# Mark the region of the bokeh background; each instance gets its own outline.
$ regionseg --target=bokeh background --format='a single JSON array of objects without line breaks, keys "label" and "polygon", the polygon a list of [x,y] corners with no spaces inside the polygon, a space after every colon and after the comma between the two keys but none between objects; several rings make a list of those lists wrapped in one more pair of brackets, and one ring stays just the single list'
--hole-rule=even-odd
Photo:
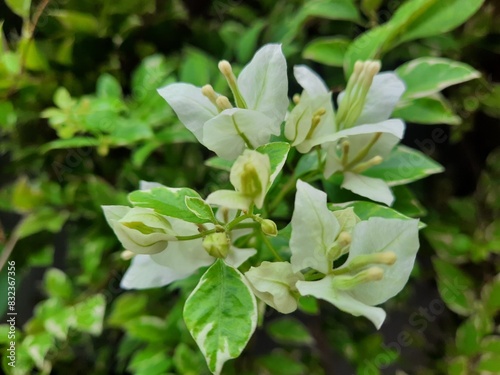
[{"label": "bokeh background", "polygon": [[[144,180],[195,188],[203,195],[228,182],[226,173],[206,166],[203,161],[211,156],[180,123],[155,89],[176,80],[201,85],[211,82],[217,91],[226,91],[223,78],[217,71],[217,60],[227,59],[240,69],[260,46],[269,42],[281,42],[289,65],[306,64],[318,71],[336,94],[346,85],[341,62],[350,41],[366,30],[388,21],[403,0],[328,1],[156,0],[56,0],[35,2],[10,0],[0,3],[0,244],[2,264],[7,256],[16,264],[17,366],[13,371],[7,364],[7,266],[0,272],[0,342],[4,371],[16,374],[207,374],[208,370],[181,318],[183,302],[197,281],[193,278],[156,290],[124,292],[118,285],[128,262],[120,258],[120,246],[102,216],[101,205],[127,204],[126,196]],[[421,217],[428,227],[421,232],[421,246],[412,278],[401,294],[384,305],[389,317],[379,332],[367,320],[347,315],[324,303],[286,317],[270,311],[240,359],[227,363],[223,374],[320,375],[369,374],[500,374],[499,310],[500,306],[500,123],[500,22],[500,2],[489,0],[469,20],[451,32],[401,44],[382,56],[384,70],[391,70],[412,59],[424,56],[439,56],[465,62],[481,72],[483,77],[445,90],[446,109],[429,115],[438,125],[416,124],[429,114],[419,113],[409,122],[403,143],[428,154],[446,168],[446,172],[396,190],[395,208],[410,216]],[[290,96],[299,91],[298,85],[290,78]]]}]

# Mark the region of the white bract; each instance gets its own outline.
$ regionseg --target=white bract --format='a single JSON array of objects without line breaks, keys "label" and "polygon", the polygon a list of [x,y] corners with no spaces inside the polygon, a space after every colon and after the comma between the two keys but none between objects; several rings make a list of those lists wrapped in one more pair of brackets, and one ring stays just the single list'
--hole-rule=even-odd
[{"label": "white bract", "polygon": [[219,190],[209,195],[206,200],[208,203],[234,209],[248,210],[253,203],[258,208],[262,208],[265,196],[273,181],[271,174],[271,168],[269,156],[253,150],[245,150],[242,155],[237,158],[230,171],[230,180],[236,191],[226,190]]},{"label": "white bract", "polygon": [[[375,306],[384,302],[398,293],[407,282],[414,263],[419,244],[418,237],[418,220],[404,220],[373,218],[357,223],[352,229],[352,220],[341,216],[342,225],[333,212],[329,211],[326,206],[326,194],[299,180],[297,184],[297,193],[295,203],[295,209],[292,219],[292,236],[290,242],[290,248],[292,253],[291,262],[294,271],[303,270],[307,268],[318,271],[319,281],[297,281],[296,286],[301,295],[310,295],[328,301],[340,309],[356,316],[365,316],[379,328],[385,319],[385,310]],[[333,268],[333,262],[349,250],[348,260],[339,268]]]},{"label": "white bract", "polygon": [[264,261],[257,267],[252,267],[244,274],[249,282],[255,295],[267,304],[283,314],[291,313],[297,309],[298,292],[295,286],[298,280],[304,280],[304,276],[299,272],[294,272],[290,263],[286,262],[270,262]]},{"label": "white bract", "polygon": [[312,147],[320,145],[326,150],[326,160],[324,172],[325,178],[329,178],[333,173],[340,171],[344,173],[344,180],[341,186],[358,194],[389,205],[393,202],[394,198],[388,185],[382,180],[362,175],[365,170],[383,161],[403,136],[405,125],[400,119],[388,119],[405,90],[404,82],[391,72],[377,74],[380,69],[380,62],[367,61],[357,63],[345,91],[340,94],[338,100],[339,107],[335,116],[330,98],[331,94],[322,80],[308,68],[301,66],[294,68],[295,75],[304,90],[297,105],[292,111],[285,124],[285,135],[300,152],[309,152]]},{"label": "white bract", "polygon": [[281,45],[275,44],[268,44],[257,51],[250,63],[244,67],[237,80],[228,61],[220,61],[219,66],[220,71],[224,75],[233,94],[235,107],[230,102],[227,97],[217,94],[209,84],[201,88],[190,84],[182,83],[174,83],[158,90],[159,94],[166,100],[176,113],[180,120],[196,137],[198,141],[221,157],[232,161],[241,154],[245,148],[254,149],[268,142],[272,135],[279,135],[281,124],[285,117],[289,101],[287,94],[288,87],[286,61],[281,50]]}]

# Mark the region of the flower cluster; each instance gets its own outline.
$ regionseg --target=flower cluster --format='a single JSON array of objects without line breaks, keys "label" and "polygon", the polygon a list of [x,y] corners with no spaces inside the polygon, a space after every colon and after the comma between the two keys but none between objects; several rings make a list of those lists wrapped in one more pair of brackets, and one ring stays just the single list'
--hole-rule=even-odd
[{"label": "flower cluster", "polygon": [[[260,49],[237,77],[228,61],[221,61],[218,66],[232,93],[232,99],[217,92],[208,84],[200,88],[186,83],[174,83],[158,90],[184,124],[201,143],[231,165],[229,178],[234,190],[223,189],[212,192],[204,199],[191,189],[167,187],[156,183],[142,183],[140,190],[129,195],[133,207],[107,206],[103,208],[107,221],[125,249],[123,258],[133,258],[120,286],[126,289],[139,289],[163,286],[194,274],[198,269],[210,266],[187,301],[184,312],[185,321],[214,373],[219,373],[225,360],[239,354],[255,328],[257,316],[256,298],[282,313],[290,313],[298,309],[300,297],[309,295],[329,302],[345,312],[369,318],[378,329],[385,318],[385,312],[378,305],[397,294],[407,282],[418,250],[418,220],[406,218],[358,217],[352,207],[334,211],[327,204],[327,194],[308,183],[318,178],[327,180],[334,174],[343,177],[342,187],[372,200],[390,205],[394,198],[386,182],[363,173],[384,161],[403,136],[404,122],[389,118],[405,89],[403,82],[392,72],[380,73],[380,63],[376,61],[357,62],[344,92],[338,96],[335,109],[330,90],[318,75],[306,66],[295,66],[293,75],[304,90],[293,97],[293,107],[289,110],[286,60],[278,44],[269,44]],[[273,205],[267,200],[279,175],[285,176],[282,170],[292,147],[300,154],[317,155],[316,166],[308,182],[293,175],[285,185],[296,189],[289,238],[281,236],[289,245],[282,253],[277,252],[269,238],[279,235],[277,225],[268,217],[286,195],[286,190],[274,194]],[[214,308],[223,309],[225,299],[235,314],[248,329],[226,337],[228,330],[218,332],[221,316],[201,312],[198,301],[213,298],[219,302]],[[229,295],[221,286],[231,285],[239,300],[234,304],[235,294]]]}]

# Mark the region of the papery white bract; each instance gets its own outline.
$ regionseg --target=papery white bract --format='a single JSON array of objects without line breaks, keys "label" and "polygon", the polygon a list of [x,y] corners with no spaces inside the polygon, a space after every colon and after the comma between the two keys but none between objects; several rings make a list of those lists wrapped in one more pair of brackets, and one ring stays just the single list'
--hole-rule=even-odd
[{"label": "papery white bract", "polygon": [[[325,193],[299,180],[297,184],[297,191],[294,212],[292,218],[292,233],[290,241],[291,263],[294,272],[310,268],[324,275],[318,281],[297,281],[296,286],[301,295],[309,295],[329,301],[340,309],[356,316],[362,315],[367,317],[379,328],[385,318],[385,311],[374,306],[384,302],[398,293],[407,282],[415,260],[419,245],[418,236],[418,220],[405,220],[374,218],[359,222],[357,216],[351,211],[340,212],[336,215],[327,208],[327,198]],[[333,262],[346,252],[345,248],[349,250],[349,255],[345,263],[339,268],[333,268]]]},{"label": "papery white bract", "polygon": [[234,160],[247,147],[255,148],[269,142],[271,135],[279,135],[281,124],[285,117],[288,104],[287,92],[288,88],[286,61],[281,50],[281,45],[275,44],[268,44],[257,51],[250,63],[244,68],[236,81],[228,63],[224,62],[222,71],[226,77],[235,96],[235,101],[238,108],[232,108],[226,97],[223,101],[217,101],[222,97],[210,88],[204,91],[200,88],[184,83],[174,83],[158,90],[159,94],[169,103],[181,121],[196,137],[203,144],[221,157],[230,160]]},{"label": "papery white bract", "polygon": [[291,313],[297,309],[298,293],[295,284],[300,280],[304,280],[302,273],[293,271],[291,264],[287,262],[270,262],[264,261],[257,267],[252,267],[244,274],[249,282],[256,296],[267,304],[283,314]]},{"label": "papery white bract", "polygon": [[322,80],[316,73],[306,66],[301,65],[294,67],[294,73],[295,77],[299,83],[304,89],[300,97],[299,102],[287,118],[284,131],[287,138],[292,141],[292,146],[295,146],[300,153],[308,153],[316,140],[335,132],[336,128],[333,105],[330,91]]}]

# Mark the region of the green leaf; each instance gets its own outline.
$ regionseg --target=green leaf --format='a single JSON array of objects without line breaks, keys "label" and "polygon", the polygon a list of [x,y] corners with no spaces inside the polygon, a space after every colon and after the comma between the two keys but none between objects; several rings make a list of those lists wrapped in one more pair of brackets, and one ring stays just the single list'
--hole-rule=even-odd
[{"label": "green leaf", "polygon": [[146,307],[148,299],[146,295],[138,293],[133,293],[129,292],[121,295],[114,301],[112,309],[110,314],[107,320],[108,324],[115,326],[121,326],[129,321],[134,318],[141,315],[144,311]]},{"label": "green leaf", "polygon": [[347,50],[350,43],[349,39],[337,37],[330,38],[322,38],[316,39],[307,45],[303,51],[302,56],[304,58],[327,65],[332,66],[342,67]]},{"label": "green leaf", "polygon": [[18,52],[24,59],[25,64],[24,65],[27,69],[35,71],[46,71],[49,67],[48,63],[47,58],[43,55],[38,47],[38,42],[32,39],[22,38],[18,46]]},{"label": "green leaf", "polygon": [[182,60],[183,62],[180,68],[179,81],[185,82],[193,84],[197,86],[205,86],[210,80],[210,72],[208,67],[215,65],[212,59],[203,52],[194,48],[186,48],[184,52]]},{"label": "green leaf", "polygon": [[166,328],[165,321],[155,316],[141,316],[131,320],[126,323],[126,329],[128,334],[133,337],[140,340],[148,342],[164,342],[167,338],[165,334],[166,332]]},{"label": "green leaf", "polygon": [[301,375],[310,373],[306,365],[297,360],[293,355],[288,355],[284,353],[278,352],[273,352],[272,354],[268,355],[258,358],[257,363],[261,366],[267,371],[263,372],[259,372],[259,374],[263,373],[267,374],[278,375]]},{"label": "green leaf", "polygon": [[173,360],[176,369],[178,374],[193,375],[198,375],[202,374],[207,373],[207,368],[205,363],[203,357],[199,351],[196,352],[184,343],[181,342],[175,349]]},{"label": "green leaf", "polygon": [[481,336],[474,324],[473,320],[469,318],[468,320],[467,320],[458,327],[456,334],[456,345],[459,353],[464,355],[471,356],[476,354],[480,349],[480,344]]},{"label": "green leaf", "polygon": [[116,78],[108,73],[103,73],[98,79],[96,86],[96,96],[104,98],[112,98],[121,99],[123,94],[122,93],[122,89],[120,84]]},{"label": "green leaf", "polygon": [[[13,104],[9,101],[0,102],[0,128],[3,128],[5,130],[13,130],[17,120],[17,115],[14,109]],[[0,36],[1,39],[1,33]]]},{"label": "green leaf", "polygon": [[[399,16],[409,19],[406,25],[406,30],[401,34],[399,42],[406,42],[412,40],[441,34],[452,30],[459,26],[472,16],[483,4],[485,0],[442,0],[426,1],[430,6],[422,6],[423,0],[411,0],[399,8],[394,17]],[[425,11],[415,14],[414,4]]]},{"label": "green leaf", "polygon": [[313,344],[314,340],[312,336],[309,333],[307,329],[301,322],[296,319],[287,317],[276,320],[273,321],[267,325],[267,331],[270,336],[279,343],[290,344],[309,345]]},{"label": "green leaf", "polygon": [[458,125],[462,122],[461,118],[454,113],[450,105],[443,96],[437,94],[432,97],[413,99],[401,103],[393,113],[393,117],[402,119],[409,122],[420,124],[431,124],[429,125],[439,124]]},{"label": "green leaf", "polygon": [[487,312],[493,317],[500,309],[500,276],[497,276],[490,282],[483,287],[481,294],[483,305]]},{"label": "green leaf", "polygon": [[189,222],[202,224],[207,222],[195,214],[186,206],[186,197],[198,198],[201,199],[198,193],[191,189],[187,188],[180,188],[158,187],[149,190],[139,191],[135,191],[129,194],[129,201],[135,206],[140,207],[151,208],[163,215],[181,219]]},{"label": "green leaf", "polygon": [[81,12],[61,9],[50,11],[50,15],[56,18],[62,25],[66,29],[76,33],[92,34],[94,35],[98,33],[100,27],[97,18],[90,14]]},{"label": "green leaf", "polygon": [[[329,209],[333,211],[337,211],[352,207],[356,215],[362,220],[367,220],[372,217],[380,217],[390,219],[411,220],[412,218],[405,215],[389,207],[377,204],[372,202],[366,201],[354,201],[350,202],[344,203],[339,204],[333,203],[328,204]],[[419,228],[421,229],[427,227],[423,222],[419,222]]]},{"label": "green leaf", "polygon": [[240,37],[242,38],[237,38],[237,43],[236,54],[239,62],[245,63],[248,62],[251,58],[257,47],[258,38],[262,30],[266,24],[263,20],[257,20],[252,23],[252,26]]},{"label": "green leaf", "polygon": [[473,295],[474,282],[471,277],[452,264],[435,257],[433,263],[438,277],[437,278],[438,289],[442,299],[450,310],[460,315],[467,316],[471,314],[473,310],[474,293]]},{"label": "green leaf", "polygon": [[398,67],[395,72],[406,83],[406,90],[401,99],[413,99],[426,97],[439,92],[448,87],[474,79],[478,78],[482,75],[470,66],[466,64],[443,58],[431,57],[423,57],[411,61]]},{"label": "green leaf", "polygon": [[368,169],[363,175],[376,178],[380,178],[386,181],[390,186],[403,185],[426,177],[432,174],[441,173],[444,169],[441,165],[431,159],[421,152],[405,146],[397,146],[391,153],[388,158],[378,165]]},{"label": "green leaf", "polygon": [[185,204],[188,209],[201,220],[205,223],[210,222],[217,224],[217,221],[215,217],[212,209],[209,204],[206,203],[202,198],[198,197],[193,197],[185,196]]},{"label": "green leaf", "polygon": [[173,362],[171,358],[167,354],[164,348],[151,345],[145,348],[135,352],[127,368],[131,372],[136,375],[162,375],[168,373],[168,370],[171,369]]},{"label": "green leaf", "polygon": [[395,186],[392,190],[394,194],[395,198],[395,202],[393,203],[392,208],[405,215],[411,217],[416,218],[425,216],[427,213],[426,209],[424,208],[417,198],[413,193],[407,186],[402,185],[400,186]]},{"label": "green leaf", "polygon": [[51,334],[46,332],[42,332],[35,335],[26,336],[21,345],[26,348],[29,355],[40,369],[44,368],[44,361],[47,354],[49,350],[53,347],[54,343],[54,339]]},{"label": "green leaf", "polygon": [[489,353],[481,356],[475,368],[476,371],[481,374],[496,374],[500,373],[500,353]]},{"label": "green leaf", "polygon": [[59,298],[64,299],[69,299],[72,295],[73,290],[72,283],[64,272],[60,270],[55,268],[51,268],[45,273],[44,280],[44,288],[47,294],[51,297]]},{"label": "green leaf", "polygon": [[89,333],[98,336],[102,332],[104,313],[105,313],[106,301],[104,295],[100,294],[96,294],[75,305],[75,310],[76,320],[75,327],[80,331]]},{"label": "green leaf", "polygon": [[354,22],[360,21],[360,16],[356,6],[352,0],[314,0],[305,2],[302,12],[304,16],[311,16],[333,20],[346,20]]},{"label": "green leaf", "polygon": [[362,34],[349,46],[344,63],[344,70],[347,78],[351,75],[356,60],[380,59],[383,54],[399,44],[410,40],[442,34],[453,29],[463,23],[479,9],[484,0],[409,0],[402,4],[389,21]]},{"label": "green leaf", "polygon": [[30,14],[31,0],[6,0],[7,5],[13,12],[19,16],[24,19],[28,19]]},{"label": "green leaf", "polygon": [[261,146],[256,149],[256,151],[269,156],[271,168],[271,175],[270,179],[272,183],[277,175],[281,170],[287,158],[288,153],[290,149],[290,144],[285,142],[273,142]]},{"label": "green leaf", "polygon": [[224,363],[228,360],[239,356],[248,342],[256,327],[258,313],[256,299],[242,274],[237,270],[225,264],[223,260],[218,259],[204,274],[196,288],[187,299],[184,309],[184,319],[187,327],[204,355],[210,370],[215,374],[220,374]]},{"label": "green leaf", "polygon": [[163,56],[158,54],[154,54],[144,59],[137,69],[133,72],[131,86],[132,84],[132,93],[135,100],[142,102],[149,100],[152,96],[159,97],[156,90],[164,84],[169,74],[171,74],[174,69],[174,65]]},{"label": "green leaf", "polygon": [[219,169],[225,171],[230,172],[232,166],[234,162],[235,161],[229,161],[225,159],[223,159],[217,156],[210,158],[205,161],[205,165],[215,169]]},{"label": "green leaf", "polygon": [[36,233],[43,231],[48,231],[52,233],[58,233],[70,215],[67,211],[60,211],[58,212],[48,207],[45,207],[31,214],[24,219],[19,229],[18,234],[19,238],[24,238]]}]

